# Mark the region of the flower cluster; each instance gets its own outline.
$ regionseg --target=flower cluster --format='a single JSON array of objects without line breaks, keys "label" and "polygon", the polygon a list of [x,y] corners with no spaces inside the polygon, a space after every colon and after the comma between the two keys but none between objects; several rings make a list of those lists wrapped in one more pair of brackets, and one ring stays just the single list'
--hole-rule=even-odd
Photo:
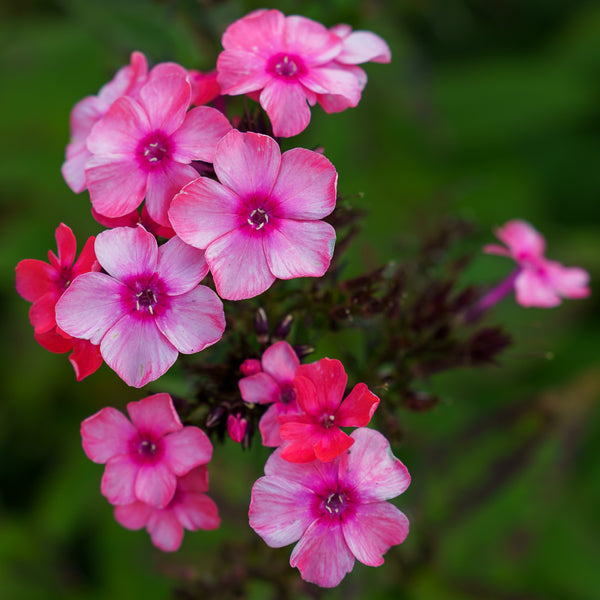
[{"label": "flower cluster", "polygon": [[[206,433],[224,433],[247,448],[257,425],[264,445],[275,449],[251,493],[249,525],[272,548],[298,542],[289,560],[305,580],[327,588],[339,584],[357,560],[369,566],[380,566],[389,547],[402,543],[408,534],[408,518],[388,501],[407,490],[411,477],[383,434],[367,427],[374,416],[384,422],[393,409],[360,382],[347,392],[348,376],[340,360],[327,358],[300,364],[310,350],[287,343],[293,316],[284,317],[271,340],[262,304],[256,312],[259,350],[247,339],[249,304],[237,301],[270,297],[279,312],[286,310],[288,288],[278,280],[313,278],[306,284],[297,281],[294,302],[316,319],[319,306],[334,328],[359,305],[361,318],[382,317],[395,322],[376,370],[354,380],[379,381],[372,389],[389,390],[389,376],[379,364],[396,367],[404,397],[423,397],[410,388],[412,377],[438,371],[449,351],[452,327],[475,321],[514,286],[520,305],[554,307],[562,297],[581,298],[589,295],[587,272],[544,259],[544,239],[526,223],[514,220],[497,232],[509,249],[488,245],[485,251],[515,258],[519,269],[494,290],[477,301],[470,292],[453,297],[450,286],[437,282],[416,294],[412,313],[400,320],[403,271],[385,275],[384,270],[339,283],[336,261],[355,229],[334,248],[345,217],[337,196],[338,171],[323,152],[294,147],[282,152],[277,137],[292,137],[307,128],[315,103],[331,114],[357,105],[367,82],[362,63],[391,61],[390,47],[378,35],[341,24],[330,28],[302,16],[286,16],[277,10],[258,10],[231,24],[224,33],[215,72],[206,74],[168,62],[151,67],[140,51],[96,94],[78,102],[71,113],[71,138],[61,172],[75,194],[88,190],[93,218],[105,229],[87,241],[77,261],[74,232],[62,222],[55,232],[59,255],[49,252],[49,263],[26,258],[16,266],[16,291],[32,304],[29,315],[36,340],[51,352],[68,352],[79,381],[106,363],[127,385],[140,388],[161,378],[179,359],[185,371],[203,374],[190,380],[195,388],[181,403],[181,419],[168,392],[159,392],[127,405],[128,417],[110,406],[85,419],[81,426],[83,450],[92,461],[106,465],[100,491],[114,507],[115,520],[127,529],[147,529],[155,546],[170,553],[181,546],[184,530],[215,529],[220,523],[216,505],[208,496],[208,465],[214,449]],[[467,355],[473,364],[489,361],[509,342],[497,331],[490,328],[475,332],[454,358],[460,362]],[[267,117],[253,124],[226,114],[219,96],[240,94],[258,102]],[[215,345],[218,363],[186,358]]]}]

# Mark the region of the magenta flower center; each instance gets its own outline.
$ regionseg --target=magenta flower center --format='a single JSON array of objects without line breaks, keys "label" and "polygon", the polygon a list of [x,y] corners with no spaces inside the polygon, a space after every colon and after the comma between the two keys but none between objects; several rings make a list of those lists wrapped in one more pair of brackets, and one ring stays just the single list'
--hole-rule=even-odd
[{"label": "magenta flower center", "polygon": [[159,303],[158,298],[158,292],[154,286],[146,284],[146,286],[142,285],[137,288],[139,291],[135,292],[134,297],[136,310],[143,313],[148,313],[154,316],[156,307]]},{"label": "magenta flower center", "polygon": [[262,208],[255,208],[249,215],[247,219],[248,224],[255,230],[258,231],[262,229],[269,221],[269,217],[267,212]]},{"label": "magenta flower center", "polygon": [[279,53],[270,58],[267,67],[267,71],[276,76],[289,78],[301,75],[306,71],[303,61],[297,56],[284,53]]},{"label": "magenta flower center", "polygon": [[339,493],[331,493],[327,498],[324,503],[324,508],[331,517],[338,515],[346,508],[344,495]]},{"label": "magenta flower center", "polygon": [[153,132],[143,140],[141,142],[138,147],[137,155],[142,165],[147,169],[153,169],[161,163],[164,159],[168,158],[169,152],[169,147],[168,138],[159,132]]},{"label": "magenta flower center", "polygon": [[138,446],[138,452],[140,456],[144,459],[152,459],[156,455],[157,447],[155,443],[149,440],[142,440]]},{"label": "magenta flower center", "polygon": [[282,388],[281,395],[281,402],[286,405],[291,403],[296,400],[296,393],[295,389],[292,384],[287,384]]}]

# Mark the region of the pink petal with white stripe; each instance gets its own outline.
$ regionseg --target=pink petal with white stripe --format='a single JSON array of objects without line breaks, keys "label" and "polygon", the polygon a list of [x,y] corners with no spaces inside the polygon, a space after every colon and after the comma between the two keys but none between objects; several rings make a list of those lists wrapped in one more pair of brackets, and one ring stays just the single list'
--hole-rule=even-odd
[{"label": "pink petal with white stripe", "polygon": [[82,422],[80,430],[82,439],[82,445],[85,453],[89,459],[97,463],[104,464],[114,456],[128,453],[130,449],[130,444],[137,436],[137,430],[121,412],[111,407],[105,407],[97,413],[89,417]]},{"label": "pink petal with white stripe", "polygon": [[351,107],[356,106],[360,100],[362,89],[353,73],[347,70],[334,67],[332,68],[322,67],[311,69],[299,78],[301,84],[316,94],[333,94],[345,97]]},{"label": "pink petal with white stripe", "polygon": [[301,56],[308,67],[317,64],[322,64],[331,60],[338,55],[342,47],[339,37],[332,34],[325,26],[320,23],[305,17],[296,15],[286,17],[283,40],[285,51]]},{"label": "pink petal with white stripe", "polygon": [[203,251],[186,244],[179,237],[174,237],[158,248],[158,259],[156,273],[168,295],[177,295],[185,293],[194,288],[205,276],[208,272],[208,265],[205,260]]}]

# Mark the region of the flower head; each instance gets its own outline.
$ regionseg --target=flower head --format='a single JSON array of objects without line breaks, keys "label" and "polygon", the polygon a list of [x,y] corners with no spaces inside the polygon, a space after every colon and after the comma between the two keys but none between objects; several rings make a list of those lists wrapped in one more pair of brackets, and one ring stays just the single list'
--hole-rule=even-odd
[{"label": "flower head", "polygon": [[97,259],[107,273],[87,273],[76,279],[57,304],[56,311],[58,325],[69,334],[99,344],[101,353],[105,361],[129,386],[140,387],[157,378],[168,370],[177,358],[179,352],[187,354],[196,353],[218,341],[222,336],[225,326],[222,302],[212,290],[198,284],[208,271],[202,252],[185,244],[175,236],[159,247],[154,237],[139,224],[136,228],[122,227],[100,233],[96,239],[95,248]]},{"label": "flower head", "polygon": [[161,393],[127,404],[127,411],[131,420],[115,408],[107,407],[84,420],[81,425],[82,446],[87,456],[94,462],[106,465],[101,485],[101,493],[114,505],[126,505],[139,502],[158,508],[164,508],[173,500],[176,490],[177,478],[187,474],[194,468],[209,462],[212,456],[212,446],[206,434],[198,427],[182,425],[169,394]]},{"label": "flower head", "polygon": [[169,226],[167,213],[171,199],[185,184],[197,177],[197,172],[190,164],[194,159],[211,162],[217,141],[232,128],[223,113],[210,107],[200,106],[188,111],[192,98],[192,89],[186,69],[174,63],[164,63],[155,66],[135,99],[129,96],[121,96],[110,107],[104,116],[93,128],[87,139],[87,147],[93,156],[86,163],[85,174],[92,204],[97,212],[108,217],[119,217],[130,213],[145,199],[149,216],[159,224]]},{"label": "flower head", "polygon": [[136,530],[145,527],[150,535],[153,544],[165,552],[173,552],[179,549],[183,538],[184,528],[190,531],[218,529],[220,522],[217,507],[213,500],[204,493],[208,490],[208,469],[204,466],[198,466],[177,480],[177,486],[172,499],[164,508],[159,508],[137,501],[130,504],[115,506],[114,513],[116,521],[127,529]]},{"label": "flower head", "polygon": [[173,229],[182,240],[197,248],[206,249],[205,255],[220,296],[234,301],[255,296],[269,288],[276,278],[285,279],[307,276],[319,277],[325,273],[331,260],[335,238],[335,229],[321,220],[333,211],[336,201],[337,172],[328,159],[317,153],[299,147],[281,154],[278,144],[270,137],[250,132],[244,134],[232,129],[217,145],[214,160],[214,166],[219,182],[201,176],[189,184],[173,199],[169,215]]},{"label": "flower head", "polygon": [[507,246],[489,245],[484,247],[484,252],[511,257],[517,262],[518,270],[512,275],[517,302],[526,307],[553,307],[559,305],[563,298],[585,298],[591,293],[588,286],[589,275],[584,269],[577,267],[566,267],[559,263],[545,258],[545,239],[528,223],[521,220],[512,220],[496,230],[496,236]]},{"label": "flower head", "polygon": [[389,444],[383,435],[371,429],[361,428],[352,432],[353,448],[329,463],[317,461],[300,464],[290,463],[281,457],[281,449],[276,450],[265,465],[265,475],[254,484],[249,512],[250,525],[270,547],[282,547],[298,541],[291,555],[290,565],[299,569],[303,579],[324,587],[335,587],[352,570],[355,559],[369,566],[379,566],[384,562],[383,555],[391,546],[402,543],[408,534],[408,520],[402,512],[387,501],[405,491],[411,480],[405,466],[393,456]]}]

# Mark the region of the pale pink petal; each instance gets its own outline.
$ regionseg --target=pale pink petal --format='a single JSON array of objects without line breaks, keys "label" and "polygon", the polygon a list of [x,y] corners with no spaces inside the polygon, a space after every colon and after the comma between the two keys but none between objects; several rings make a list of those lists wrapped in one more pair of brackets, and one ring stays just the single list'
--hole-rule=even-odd
[{"label": "pale pink petal", "polygon": [[[300,366],[297,371],[297,376],[305,377],[311,380],[314,385],[318,395],[318,405],[320,410],[326,411],[332,414],[337,410],[343,398],[347,383],[347,376],[341,362],[336,359],[323,358],[313,363]],[[317,407],[311,408],[309,412],[317,412]]]},{"label": "pale pink petal", "polygon": [[342,51],[335,58],[336,61],[347,64],[358,64],[366,62],[389,63],[391,60],[391,52],[387,43],[379,36],[371,32],[358,30],[350,34],[343,40]]},{"label": "pale pink petal", "polygon": [[167,510],[155,510],[148,520],[147,528],[153,543],[156,547],[165,552],[174,552],[179,549],[183,539],[184,531],[182,526],[177,519],[173,511],[169,509]]},{"label": "pale pink petal", "polygon": [[536,307],[547,308],[557,306],[563,302],[554,287],[547,277],[543,274],[539,274],[536,269],[530,269],[524,268],[517,276],[515,280],[515,286],[516,300],[521,306],[528,307]]},{"label": "pale pink petal", "polygon": [[346,487],[353,489],[361,503],[376,502],[391,499],[405,491],[410,483],[410,476],[405,466],[393,455],[389,443],[385,437],[377,431],[366,428],[358,428],[351,435],[355,442],[351,452],[341,456],[339,468],[339,477]]},{"label": "pale pink petal", "polygon": [[16,267],[16,287],[17,293],[29,302],[34,302],[39,298],[51,291],[55,286],[56,270],[49,264],[37,259],[24,259],[19,262]]},{"label": "pale pink petal", "polygon": [[342,515],[342,529],[346,543],[354,556],[362,563],[373,567],[380,566],[384,561],[383,556],[391,546],[402,543],[408,535],[409,529],[409,522],[405,515],[397,508],[388,502],[374,502],[376,503],[354,505],[354,513],[350,516]]},{"label": "pale pink petal", "polygon": [[259,478],[253,486],[249,511],[249,523],[256,533],[271,547],[283,547],[298,540],[316,517],[312,508],[316,498],[313,491],[296,482],[280,477],[275,476]]},{"label": "pale pink petal", "polygon": [[101,118],[110,105],[117,98],[115,98],[107,105],[96,96],[87,96],[75,104],[70,114],[70,130],[72,142],[81,142],[85,145],[85,141],[94,124]]},{"label": "pale pink petal", "polygon": [[151,440],[156,441],[166,435],[182,430],[183,426],[175,409],[171,398],[168,393],[158,393],[147,397],[139,401],[131,402],[127,405],[127,411],[135,427],[143,437],[149,437]]},{"label": "pale pink petal", "polygon": [[196,493],[186,493],[182,500],[174,504],[172,510],[177,519],[184,528],[194,532],[199,529],[206,530],[212,530],[217,529],[220,525],[220,520],[217,506],[213,500],[204,494]]},{"label": "pale pink petal", "polygon": [[221,236],[241,226],[246,223],[248,218],[238,213],[244,210],[242,201],[237,194],[228,188],[211,179],[201,177],[186,185],[173,199],[169,212],[170,221],[178,236],[185,242],[197,248],[204,249],[212,242]]},{"label": "pale pink petal", "polygon": [[[330,114],[341,112],[353,106],[352,100],[342,95],[330,94],[319,94],[317,100],[325,112]],[[358,89],[362,92],[366,85],[367,81],[367,76],[364,70],[357,66],[347,65],[343,66],[336,63],[330,63],[329,69],[335,68],[344,70],[355,78]]]},{"label": "pale pink petal", "polygon": [[137,500],[134,489],[135,480],[140,466],[127,455],[118,455],[112,457],[107,461],[101,482],[101,492],[108,500],[113,505],[131,504]]},{"label": "pale pink petal", "polygon": [[260,95],[260,103],[268,115],[273,127],[274,136],[289,137],[299,134],[309,125],[311,115],[309,106],[307,102],[307,93],[304,87],[296,80],[287,82],[280,78],[272,80],[265,86]]},{"label": "pale pink petal", "polygon": [[167,435],[162,439],[163,453],[162,459],[177,476],[182,476],[186,474],[195,467],[208,463],[212,456],[213,447],[207,436],[199,427],[187,426],[180,430]]},{"label": "pale pink petal", "polygon": [[379,398],[369,390],[365,383],[360,383],[355,386],[347,397],[342,402],[336,414],[336,424],[342,427],[363,427],[368,424],[380,402]]},{"label": "pale pink petal", "polygon": [[135,494],[137,499],[156,508],[164,508],[171,500],[175,493],[177,478],[167,465],[160,461],[159,462],[142,464],[139,469],[135,482]]},{"label": "pale pink petal", "polygon": [[210,107],[200,106],[188,112],[182,125],[171,137],[173,148],[170,155],[173,161],[187,164],[193,160],[200,160],[212,163],[217,143],[226,134],[233,128],[225,116],[219,111]]},{"label": "pale pink petal", "polygon": [[77,141],[73,141],[67,145],[66,152],[66,159],[61,168],[61,172],[65,181],[71,190],[75,193],[80,193],[86,189],[87,185],[85,175],[85,168],[87,160],[93,155],[88,150],[84,139]]},{"label": "pale pink petal", "polygon": [[135,96],[147,77],[148,67],[146,58],[144,54],[138,51],[133,51],[130,57],[130,64],[123,67],[116,73],[112,80],[103,86],[98,93],[98,99],[103,105],[108,106],[114,102],[118,97],[126,95],[131,96]]},{"label": "pale pink petal", "polygon": [[222,301],[211,289],[205,286],[197,286],[185,294],[169,297],[169,309],[157,314],[155,322],[160,331],[178,351],[187,354],[198,352],[220,340],[226,326]]},{"label": "pale pink petal", "polygon": [[129,157],[133,162],[140,141],[151,131],[147,115],[138,103],[130,97],[123,96],[116,100],[102,119],[95,124],[87,138],[87,146],[92,154],[117,157]]},{"label": "pale pink petal", "polygon": [[171,161],[163,161],[160,167],[156,168],[148,174],[148,181],[145,205],[149,216],[156,222],[164,226],[171,226],[168,216],[168,212],[173,198],[184,186],[198,177],[198,173],[192,166]]},{"label": "pale pink petal", "polygon": [[269,222],[269,230],[265,231],[264,250],[269,270],[276,277],[282,279],[290,279],[298,277],[320,277],[327,271],[333,254],[336,236],[335,229],[329,224],[323,221],[298,221],[290,219],[278,219],[272,218]]},{"label": "pale pink petal", "polygon": [[331,519],[326,516],[313,522],[306,531],[292,552],[290,559],[290,565],[299,569],[303,580],[328,588],[337,586],[341,582],[345,575],[351,571],[354,565],[354,557],[350,551],[344,539],[338,519]]},{"label": "pale pink petal", "polygon": [[288,342],[282,340],[268,347],[263,354],[261,360],[261,364],[264,372],[270,375],[280,384],[287,383],[291,383],[294,378],[300,362],[296,353],[292,347]]},{"label": "pale pink petal", "polygon": [[256,48],[258,52],[262,48],[267,53],[271,50],[276,51],[280,47],[286,21],[285,15],[277,10],[265,10],[251,13],[229,25],[222,36],[222,43],[225,50]]},{"label": "pale pink petal", "polygon": [[242,230],[233,230],[214,241],[205,251],[205,257],[212,273],[219,296],[229,300],[239,300],[253,297],[260,294],[270,287],[275,280],[275,276],[269,270],[263,247],[262,235],[255,235]]},{"label": "pale pink petal", "polygon": [[324,156],[316,152],[300,148],[295,148],[286,152],[282,155],[279,176],[271,193],[271,197],[276,203],[276,208],[272,211],[275,217],[302,220],[313,220],[320,219],[330,214],[335,209],[336,199],[337,173],[332,163]]},{"label": "pale pink petal", "polygon": [[130,530],[138,530],[146,526],[147,522],[151,515],[156,509],[142,502],[137,501],[130,504],[115,506],[114,511],[115,520],[123,527]]},{"label": "pale pink petal", "polygon": [[102,339],[100,346],[102,355],[105,361],[128,385],[139,388],[147,383],[156,379],[166,372],[175,362],[179,352],[165,337],[158,328],[154,319],[127,315],[119,320]]},{"label": "pale pink petal", "polygon": [[147,113],[151,129],[160,131],[167,135],[173,133],[183,122],[191,100],[191,86],[187,79],[187,71],[182,67],[174,63],[162,63],[153,68],[147,81],[139,93],[139,101]]},{"label": "pale pink petal", "polygon": [[281,397],[281,389],[273,377],[264,372],[260,372],[250,376],[240,379],[238,384],[243,400],[249,403],[262,404],[272,403],[279,401]]},{"label": "pale pink petal", "polygon": [[142,201],[146,192],[147,180],[147,174],[140,168],[136,162],[126,157],[117,159],[110,156],[94,156],[88,162],[86,168],[86,178],[92,204],[95,210],[102,215],[113,218],[124,216],[136,209]]},{"label": "pale pink petal", "polygon": [[164,287],[164,292],[169,295],[178,295],[190,291],[203,279],[208,272],[208,266],[204,257],[204,252],[185,243],[179,237],[174,237],[158,248],[158,263],[156,269],[157,276]]},{"label": "pale pink petal", "polygon": [[289,462],[282,458],[282,449],[278,448],[271,455],[266,462],[264,470],[266,476],[275,476],[298,483],[307,488],[311,489],[318,495],[322,497],[327,495],[331,489],[335,489],[338,485],[338,476],[339,466],[337,462],[323,463],[316,460],[308,464],[304,464]]},{"label": "pale pink petal", "polygon": [[336,57],[342,49],[342,43],[338,36],[333,34],[322,24],[302,16],[293,15],[286,18],[285,24],[284,37],[286,51],[300,56],[308,66],[318,64],[322,64]]},{"label": "pale pink petal", "polygon": [[93,272],[80,275],[74,280],[56,304],[56,321],[62,330],[75,337],[89,340],[94,344],[98,345],[106,333],[115,323],[128,312],[128,307],[122,302],[122,296],[128,292],[128,288],[120,282],[105,274]]},{"label": "pale pink petal", "polygon": [[542,235],[538,232],[527,222],[520,220],[512,220],[496,230],[496,236],[509,247],[513,255],[517,260],[524,257],[531,258],[542,258],[545,250],[545,241]]},{"label": "pale pink petal", "polygon": [[322,67],[311,69],[304,74],[299,78],[299,82],[308,89],[317,94],[331,94],[341,96],[347,99],[348,103],[352,107],[356,106],[359,102],[361,97],[362,87],[352,71],[341,69],[334,66],[332,68]]},{"label": "pale pink petal", "polygon": [[221,93],[225,95],[236,95],[245,94],[262,89],[273,77],[267,70],[267,57],[245,50],[226,50],[219,55],[217,61],[217,80],[221,88]]},{"label": "pale pink petal", "polygon": [[146,231],[142,225],[134,227],[121,227],[101,232],[96,238],[95,249],[97,258],[104,269],[113,277],[124,282],[134,279],[138,280],[145,278],[149,279],[155,272],[158,259],[158,246],[155,237]]},{"label": "pale pink petal", "polygon": [[583,269],[578,267],[565,267],[561,264],[553,261],[546,261],[546,267],[549,279],[557,292],[564,297],[574,299],[587,297],[590,295],[589,280],[589,273]]},{"label": "pale pink petal", "polygon": [[83,449],[88,458],[94,462],[103,464],[116,455],[129,454],[130,444],[138,435],[136,429],[123,413],[112,407],[106,407],[83,421],[80,428]]},{"label": "pale pink petal", "polygon": [[250,132],[242,133],[237,130],[232,130],[218,143],[214,161],[214,168],[220,182],[234,191],[245,200],[252,201],[256,198],[261,199],[268,198],[278,176],[281,160],[279,145],[269,136]]}]

